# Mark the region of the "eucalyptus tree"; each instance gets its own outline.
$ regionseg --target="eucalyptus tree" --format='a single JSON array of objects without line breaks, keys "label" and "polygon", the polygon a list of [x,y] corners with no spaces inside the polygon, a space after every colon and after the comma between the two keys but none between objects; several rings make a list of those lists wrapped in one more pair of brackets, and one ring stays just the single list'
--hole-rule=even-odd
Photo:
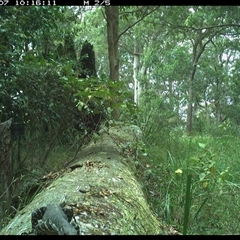
[{"label": "eucalyptus tree", "polygon": [[[144,122],[149,124],[151,116],[156,119],[153,121],[156,129],[168,125],[168,119],[178,115],[180,107],[180,101],[182,97],[181,90],[184,78],[186,75],[186,64],[187,48],[181,45],[182,36],[180,34],[171,35],[165,25],[165,15],[168,8],[161,6],[153,11],[129,31],[130,35],[125,35],[124,38],[120,39],[120,43],[129,53],[133,55],[133,60],[134,66],[133,70],[134,76],[138,81],[135,80],[135,88],[138,87],[141,91],[142,101],[140,98],[140,107],[147,116],[142,116]],[[149,95],[150,91],[152,95],[152,100],[149,102]],[[137,95],[134,100],[137,101],[138,97]],[[135,47],[135,55],[133,50]],[[145,94],[146,98],[144,99]]]},{"label": "eucalyptus tree", "polygon": [[[139,39],[135,43],[137,42],[141,50],[141,55],[136,54],[136,58],[134,70],[138,70],[138,66],[142,67],[142,72],[146,74],[143,86],[151,86],[158,90],[163,97],[170,96],[173,108],[184,117],[183,113],[184,105],[187,101],[186,122],[186,129],[189,134],[192,130],[192,121],[200,102],[204,99],[210,100],[210,96],[203,97],[206,90],[210,91],[214,91],[210,85],[215,86],[214,77],[206,78],[207,68],[212,66],[217,71],[222,68],[225,72],[225,76],[222,80],[218,73],[218,86],[223,85],[221,92],[226,94],[226,84],[223,83],[227,76],[227,69],[229,66],[231,57],[226,61],[214,59],[212,53],[218,51],[219,56],[227,53],[229,45],[225,44],[238,30],[239,8],[229,7],[195,6],[168,6],[161,7],[142,21],[132,29],[130,36],[126,35],[120,40],[120,44],[124,46],[131,53],[130,43],[134,47],[134,39],[132,36],[138,32]],[[219,101],[216,100],[219,94],[215,94],[215,114],[220,120],[220,107],[216,105]],[[143,60],[139,63],[139,56]],[[175,94],[173,94],[173,85],[175,90]],[[236,41],[238,37],[235,35]],[[205,79],[209,81],[202,81]]]},{"label": "eucalyptus tree", "polygon": [[[230,33],[235,29],[239,28],[238,19],[239,21],[239,7],[233,7],[229,6],[225,7],[219,6],[189,6],[185,7],[181,7],[178,10],[177,7],[174,7],[169,11],[175,14],[171,16],[176,16],[176,13],[178,13],[178,22],[175,17],[170,17],[166,22],[169,28],[174,29],[178,32],[184,34],[186,44],[190,44],[191,48],[190,52],[191,60],[191,69],[189,73],[188,82],[188,97],[187,118],[186,129],[189,134],[192,129],[193,109],[196,89],[195,78],[196,72],[199,68],[199,61],[208,46],[214,46],[214,42],[217,38],[226,36]],[[181,9],[182,12],[178,11]]]},{"label": "eucalyptus tree", "polygon": [[[119,66],[118,47],[119,27],[119,7],[117,6],[105,6],[105,10],[107,27],[107,32],[108,52],[109,63],[110,75],[110,79],[114,81],[119,81]],[[120,114],[119,108],[118,108],[113,105],[113,108],[112,115],[115,120],[119,120]],[[116,96],[116,99],[113,104],[118,102],[118,96]]]},{"label": "eucalyptus tree", "polygon": [[128,52],[128,54],[132,55],[133,59],[132,70],[133,74],[132,76],[133,80],[134,92],[134,101],[136,105],[139,105],[139,97],[142,91],[142,84],[140,84],[140,78],[145,75],[147,70],[146,66],[142,64],[142,58],[144,54],[144,47],[146,44],[146,37],[148,33],[145,26],[144,28],[145,20],[148,16],[150,16],[159,9],[159,6],[155,7],[147,6],[143,6],[141,7],[123,7],[124,12],[123,10],[120,14],[121,19],[126,19],[126,21],[123,21],[122,27],[123,29],[120,36],[125,34],[124,38],[120,38],[120,43],[124,50]]},{"label": "eucalyptus tree", "polygon": [[232,105],[232,89],[234,80],[232,75],[234,67],[233,68],[234,64],[238,58],[239,49],[234,43],[236,39],[231,39],[227,36],[223,37],[217,37],[214,41],[214,45],[208,48],[206,48],[205,53],[202,57],[199,62],[199,68],[196,74],[196,83],[194,111],[198,118],[201,116],[202,121],[206,120],[210,123],[217,125],[225,121],[229,116],[229,114],[226,114],[226,108],[228,108],[228,105]]},{"label": "eucalyptus tree", "polygon": [[[96,60],[98,71],[98,75],[110,73],[109,78],[115,82],[122,82],[125,88],[120,90],[121,96],[113,89],[112,90],[113,94],[115,94],[115,98],[122,98],[119,102],[111,107],[116,110],[113,114],[115,119],[119,119],[119,113],[116,107],[118,106],[127,104],[129,106],[129,101],[124,100],[123,92],[129,92],[129,83],[132,82],[134,76],[136,85],[139,85],[137,78],[139,67],[138,67],[140,56],[136,49],[140,47],[136,45],[141,43],[140,34],[136,34],[135,46],[131,35],[134,31],[135,26],[142,22],[144,18],[156,10],[159,7],[113,7],[107,6],[104,8],[97,8],[90,11],[84,17],[84,21],[81,26],[86,30],[86,38],[90,38],[94,39],[96,50]],[[109,67],[105,64],[108,57]],[[108,56],[106,56],[106,50],[107,48]],[[135,87],[135,98],[137,96]],[[125,44],[127,38],[129,42]],[[96,31],[99,33],[96,36]]]},{"label": "eucalyptus tree", "polygon": [[[215,74],[216,78],[214,91],[214,112],[217,123],[221,123],[227,119],[233,120],[234,123],[239,123],[238,119],[239,101],[238,81],[238,77],[236,79],[238,66],[240,49],[239,46],[239,29],[233,29],[215,43],[215,51],[219,51],[218,60],[218,65],[215,69]],[[228,111],[231,109],[233,111]]]},{"label": "eucalyptus tree", "polygon": [[[131,81],[134,87],[135,94],[135,103],[138,103],[138,97],[141,90],[144,96],[144,89],[151,87],[155,88],[165,99],[166,102],[170,100],[171,109],[180,115],[180,118],[184,118],[183,111],[184,105],[187,101],[186,124],[186,129],[189,134],[192,128],[192,120],[200,101],[202,101],[206,87],[207,83],[202,83],[199,79],[203,79],[206,72],[202,58],[207,62],[208,54],[212,53],[217,43],[226,36],[237,30],[238,26],[238,14],[239,8],[227,7],[199,6],[159,6],[155,7],[120,7],[115,13],[115,24],[114,31],[109,32],[110,26],[107,27],[103,19],[107,20],[107,16],[112,17],[108,11],[111,7],[108,7],[107,14],[100,8],[90,11],[85,23],[86,38],[91,37],[96,43],[97,66],[101,72],[116,71],[115,74],[119,71],[119,75],[116,79]],[[110,43],[112,50],[116,54],[109,54],[116,59],[111,61],[111,67],[106,65],[107,59],[106,50],[110,48],[107,40],[107,36],[115,36],[115,43]],[[222,48],[222,55],[226,50],[223,45]],[[215,62],[209,60],[209,66]],[[114,21],[108,21],[108,25],[112,24]],[[118,43],[118,51],[115,51]],[[198,87],[204,84],[205,87]],[[118,34],[116,34],[116,29],[118,29]],[[214,64],[220,64],[218,61]]]}]

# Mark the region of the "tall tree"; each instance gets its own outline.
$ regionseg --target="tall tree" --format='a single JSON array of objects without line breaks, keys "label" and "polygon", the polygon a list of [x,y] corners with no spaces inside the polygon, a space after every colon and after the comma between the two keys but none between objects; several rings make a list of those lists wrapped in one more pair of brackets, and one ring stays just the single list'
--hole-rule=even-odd
[{"label": "tall tree", "polygon": [[188,98],[187,117],[186,130],[188,134],[190,134],[192,130],[193,109],[194,97],[194,80],[198,62],[205,49],[206,46],[212,39],[217,33],[214,30],[214,32],[206,30],[207,31],[200,30],[198,31],[197,32],[197,37],[192,42],[192,59],[191,70],[188,87],[189,87],[188,92]]},{"label": "tall tree", "polygon": [[141,51],[140,43],[140,39],[137,39],[137,37],[135,37],[134,42],[134,50],[133,54],[134,56],[133,67],[133,71],[134,89],[134,103],[137,105],[139,105],[139,99],[141,92],[141,87],[139,79],[138,80],[139,75],[140,67],[141,69],[140,62],[140,58],[142,50]]},{"label": "tall tree", "polygon": [[[183,14],[180,13],[180,18],[177,25],[172,17],[168,22],[168,23],[172,29],[174,29],[180,33],[181,31],[185,36],[185,44],[190,41],[192,45],[190,53],[192,59],[191,63],[190,74],[188,84],[188,93],[187,116],[186,130],[189,135],[192,131],[193,109],[195,98],[195,94],[197,85],[195,79],[197,68],[199,71],[199,61],[201,56],[205,53],[206,47],[211,43],[214,47],[214,42],[218,37],[222,37],[226,36],[232,32],[232,28],[236,28],[240,27],[240,26],[235,20],[239,18],[237,14],[239,10],[237,7],[235,11],[235,9],[227,7],[198,6],[184,8]],[[230,16],[228,12],[231,12],[231,16],[235,16],[234,21]],[[185,22],[180,22],[184,19],[185,17]]]},{"label": "tall tree", "polygon": [[[108,52],[109,61],[110,73],[110,79],[114,81],[118,81],[119,79],[119,67],[118,46],[118,42],[119,34],[118,36],[119,26],[119,7],[117,6],[106,6],[105,9],[106,18],[107,26],[107,32]],[[114,102],[118,100],[113,101],[113,109],[112,116],[115,120],[119,120],[120,114],[119,108],[115,107],[116,102]],[[116,99],[118,98],[116,95]]]}]

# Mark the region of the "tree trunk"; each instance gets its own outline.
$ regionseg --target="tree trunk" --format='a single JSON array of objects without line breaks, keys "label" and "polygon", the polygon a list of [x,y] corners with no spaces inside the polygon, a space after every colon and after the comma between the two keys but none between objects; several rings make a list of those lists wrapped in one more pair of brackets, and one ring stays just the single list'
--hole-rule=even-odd
[{"label": "tree trunk", "polygon": [[[109,61],[110,75],[110,79],[116,81],[120,80],[119,79],[119,68],[118,47],[118,40],[119,34],[118,36],[119,20],[119,7],[117,6],[106,6],[105,9],[106,18],[107,26],[107,32],[108,52]],[[116,120],[118,120],[120,116],[119,108],[114,106],[117,104],[118,100],[117,101],[118,97],[117,95],[115,99],[113,102],[113,108],[112,117]]]},{"label": "tree trunk", "polygon": [[10,206],[11,200],[10,202],[11,196],[11,188],[10,188],[13,178],[12,154],[12,145],[11,126],[12,120],[10,119],[2,123],[0,123],[0,216],[1,218],[5,217],[5,213],[8,209]]},{"label": "tree trunk", "polygon": [[139,103],[139,97],[141,93],[141,88],[140,83],[138,79],[139,72],[140,68],[140,48],[139,43],[137,38],[135,36],[134,43],[134,57],[133,70],[134,88],[134,102],[138,107]]},{"label": "tree trunk", "polygon": [[[192,66],[191,75],[189,81],[188,100],[187,113],[187,117],[186,130],[187,134],[191,134],[192,128],[193,109],[194,95],[194,79],[197,67],[198,62],[201,56],[205,49],[205,47],[212,39],[216,34],[216,32],[212,34],[207,29],[203,34],[202,30],[199,30],[197,39],[194,41],[193,45],[193,49]],[[203,44],[203,39],[207,37],[209,37],[207,41]]]},{"label": "tree trunk", "polygon": [[187,134],[190,134],[192,130],[192,125],[193,109],[193,100],[194,96],[193,91],[194,91],[193,89],[193,85],[194,77],[196,69],[196,66],[193,66],[192,72],[191,75],[189,82],[188,97],[187,115],[187,119],[186,128]]},{"label": "tree trunk", "polygon": [[74,163],[61,171],[57,173],[51,173],[44,177],[45,181],[43,190],[35,196],[31,202],[21,210],[17,214],[0,233],[4,235],[19,235],[24,232],[28,234],[31,230],[31,214],[34,210],[45,206],[50,203],[59,204],[63,202],[68,206],[73,208],[75,220],[80,229],[79,234],[84,235],[104,235],[109,234],[113,235],[118,234],[124,235],[141,234],[162,234],[161,225],[152,212],[145,198],[141,185],[136,179],[134,173],[136,169],[133,159],[136,157],[138,141],[141,141],[141,130],[136,126],[133,125],[129,126],[120,126],[108,129],[101,129],[99,139],[95,142],[90,143],[87,147],[80,152]]}]

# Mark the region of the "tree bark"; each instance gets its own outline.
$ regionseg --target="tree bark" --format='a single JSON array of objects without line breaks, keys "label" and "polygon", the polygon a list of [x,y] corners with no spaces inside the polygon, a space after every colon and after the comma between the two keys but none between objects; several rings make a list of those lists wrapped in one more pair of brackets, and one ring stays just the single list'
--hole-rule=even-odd
[{"label": "tree bark", "polygon": [[12,154],[12,145],[11,126],[12,120],[10,119],[2,123],[0,123],[0,214],[1,218],[5,217],[5,213],[8,208],[10,207],[11,189],[11,185],[13,178]]},{"label": "tree bark", "polygon": [[192,130],[192,125],[193,109],[193,100],[194,96],[193,91],[194,91],[193,89],[193,85],[194,77],[196,69],[196,66],[191,67],[193,68],[191,74],[191,76],[189,82],[188,98],[187,115],[187,119],[186,128],[187,134],[190,134]]},{"label": "tree bark", "polygon": [[140,40],[135,37],[134,42],[134,57],[133,70],[134,88],[134,102],[138,107],[139,103],[139,97],[141,93],[141,86],[139,81],[138,78],[139,73],[140,69],[140,48],[138,40]]},{"label": "tree bark", "polygon": [[[107,26],[107,33],[108,51],[109,63],[110,75],[110,79],[114,81],[118,81],[119,79],[119,68],[118,47],[118,38],[119,38],[118,34],[119,22],[119,7],[117,6],[106,6],[105,9],[106,18]],[[116,98],[113,102],[113,108],[112,117],[116,120],[118,120],[120,116],[119,108],[115,106],[118,100],[118,96],[116,96]]]},{"label": "tree bark", "polygon": [[73,207],[76,223],[80,229],[80,235],[104,235],[109,234],[113,235],[117,234],[121,235],[144,234],[162,234],[161,225],[152,212],[147,202],[141,187],[134,174],[136,168],[133,160],[136,156],[138,143],[141,139],[141,132],[137,126],[132,125],[128,126],[120,125],[113,128],[100,130],[100,137],[96,141],[91,143],[84,149],[79,154],[74,163],[61,171],[57,173],[47,175],[44,179],[50,181],[46,184],[41,192],[37,194],[31,202],[21,210],[17,214],[0,233],[4,235],[19,235],[24,232],[28,234],[31,230],[31,214],[34,210],[47,205],[49,203],[61,204],[64,201],[66,205]]}]

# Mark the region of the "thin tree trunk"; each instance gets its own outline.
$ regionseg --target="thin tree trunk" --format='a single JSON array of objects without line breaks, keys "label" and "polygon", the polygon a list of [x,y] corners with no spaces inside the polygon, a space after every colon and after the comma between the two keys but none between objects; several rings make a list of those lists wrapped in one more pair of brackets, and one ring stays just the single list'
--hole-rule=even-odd
[{"label": "thin tree trunk", "polygon": [[[191,75],[189,81],[188,101],[187,112],[187,117],[186,130],[187,134],[191,134],[192,128],[193,109],[194,95],[194,79],[197,67],[198,62],[201,56],[205,49],[205,47],[212,39],[217,33],[218,32],[213,33],[210,37],[209,35],[212,34],[207,30],[203,33],[201,29],[198,33],[198,38],[194,41],[193,46],[193,51],[192,66]],[[210,38],[203,44],[202,42],[204,38],[205,38],[208,37]]]},{"label": "thin tree trunk", "polygon": [[193,91],[194,91],[193,89],[193,85],[194,77],[196,70],[196,66],[193,66],[193,67],[189,83],[188,99],[187,114],[187,119],[186,128],[187,134],[190,134],[192,130],[192,125],[193,109],[193,100],[194,96]]},{"label": "thin tree trunk", "polygon": [[134,57],[133,70],[134,88],[134,103],[137,105],[139,105],[139,97],[141,93],[141,88],[140,83],[138,79],[139,72],[140,68],[140,48],[139,44],[138,39],[135,38],[134,43]]}]

